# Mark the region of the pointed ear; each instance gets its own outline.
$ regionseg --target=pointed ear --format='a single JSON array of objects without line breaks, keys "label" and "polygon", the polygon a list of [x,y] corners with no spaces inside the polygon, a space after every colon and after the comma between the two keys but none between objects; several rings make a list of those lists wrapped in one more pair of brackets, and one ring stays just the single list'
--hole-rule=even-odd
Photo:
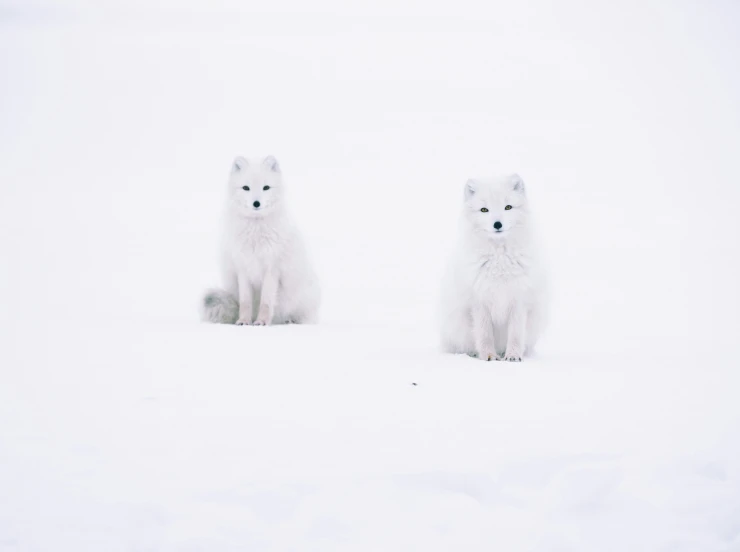
[{"label": "pointed ear", "polygon": [[243,170],[248,166],[248,162],[245,158],[241,156],[237,156],[233,161],[232,170],[232,174]]},{"label": "pointed ear", "polygon": [[473,179],[469,179],[465,185],[464,192],[464,196],[465,200],[469,200],[473,196],[475,195],[476,191],[476,184]]},{"label": "pointed ear", "polygon": [[269,154],[263,161],[263,165],[273,172],[280,172],[280,168],[278,163],[275,157]]},{"label": "pointed ear", "polygon": [[525,185],[523,179],[517,174],[512,174],[510,177],[511,183],[512,181],[513,190],[518,192],[525,193]]}]

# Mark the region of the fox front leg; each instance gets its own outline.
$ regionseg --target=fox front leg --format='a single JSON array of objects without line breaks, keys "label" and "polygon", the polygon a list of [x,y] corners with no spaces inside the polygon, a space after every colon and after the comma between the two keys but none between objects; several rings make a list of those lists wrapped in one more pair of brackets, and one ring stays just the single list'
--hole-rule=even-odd
[{"label": "fox front leg", "polygon": [[525,342],[526,322],[526,311],[522,305],[517,305],[512,308],[508,325],[508,336],[506,349],[504,357],[504,361],[509,361],[518,362],[522,360]]},{"label": "fox front leg", "polygon": [[252,324],[253,308],[252,300],[253,294],[251,285],[246,275],[238,275],[239,317],[235,325],[248,325]]},{"label": "fox front leg", "polygon": [[266,273],[262,283],[259,310],[257,318],[253,325],[271,325],[275,310],[275,304],[277,296],[279,281],[278,277],[275,271],[270,269]]},{"label": "fox front leg", "polygon": [[485,361],[498,360],[498,356],[494,344],[494,335],[492,317],[490,311],[485,307],[481,305],[476,305],[472,311],[473,336],[478,358]]}]

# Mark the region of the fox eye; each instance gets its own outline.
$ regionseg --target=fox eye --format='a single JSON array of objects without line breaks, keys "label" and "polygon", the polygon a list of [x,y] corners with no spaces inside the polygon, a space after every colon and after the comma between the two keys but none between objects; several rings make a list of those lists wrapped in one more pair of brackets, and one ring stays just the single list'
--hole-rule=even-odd
[{"label": "fox eye", "polygon": [[267,185],[263,187],[263,191],[264,190],[266,191],[270,189],[270,186]]},{"label": "fox eye", "polygon": [[488,212],[489,211],[486,207],[482,207],[480,211],[484,213]]},{"label": "fox eye", "polygon": [[246,185],[242,187],[243,190],[248,191],[250,190],[249,186],[246,186]]},{"label": "fox eye", "polygon": [[505,208],[505,210],[511,210],[512,208],[512,206],[510,205],[506,205]]}]

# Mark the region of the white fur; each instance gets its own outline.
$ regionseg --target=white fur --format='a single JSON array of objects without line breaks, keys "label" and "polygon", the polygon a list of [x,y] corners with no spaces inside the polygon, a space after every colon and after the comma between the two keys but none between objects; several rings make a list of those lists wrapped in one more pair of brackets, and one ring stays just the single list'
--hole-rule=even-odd
[{"label": "white fur", "polygon": [[222,251],[222,270],[224,290],[209,290],[203,299],[201,310],[201,319],[210,322],[263,325],[290,323],[310,323],[316,321],[320,299],[320,292],[317,278],[312,268],[300,235],[290,219],[285,207],[283,181],[276,158],[269,156],[259,162],[249,162],[242,157],[235,158],[228,184],[228,195]]},{"label": "white fur", "polygon": [[[545,310],[545,280],[542,266],[533,242],[528,202],[523,181],[517,174],[501,177],[469,180],[465,187],[460,237],[443,285],[441,316],[442,345],[447,352],[468,354],[484,360],[499,360],[520,361],[525,353],[531,352],[543,327]],[[494,227],[496,221],[502,224],[499,232]]]}]

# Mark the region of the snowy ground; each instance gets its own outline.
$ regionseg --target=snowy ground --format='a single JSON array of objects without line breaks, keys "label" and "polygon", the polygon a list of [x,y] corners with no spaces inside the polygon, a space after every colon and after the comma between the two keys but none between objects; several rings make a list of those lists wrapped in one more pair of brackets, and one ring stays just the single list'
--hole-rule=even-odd
[{"label": "snowy ground", "polygon": [[[0,551],[508,551],[740,551],[739,223],[740,77],[738,70],[740,10],[735,2],[585,2],[473,3],[385,2],[350,9],[343,3],[143,2],[34,2],[0,0],[0,296]],[[517,170],[527,181],[551,267],[554,293],[552,323],[536,357],[516,365],[442,355],[437,351],[433,317],[440,270],[450,246],[464,182],[469,176]],[[325,301],[319,326],[262,328],[201,325],[196,319],[201,289],[218,283],[216,261],[219,215],[230,161],[237,154],[278,156],[290,188],[290,199],[322,274]]]}]

